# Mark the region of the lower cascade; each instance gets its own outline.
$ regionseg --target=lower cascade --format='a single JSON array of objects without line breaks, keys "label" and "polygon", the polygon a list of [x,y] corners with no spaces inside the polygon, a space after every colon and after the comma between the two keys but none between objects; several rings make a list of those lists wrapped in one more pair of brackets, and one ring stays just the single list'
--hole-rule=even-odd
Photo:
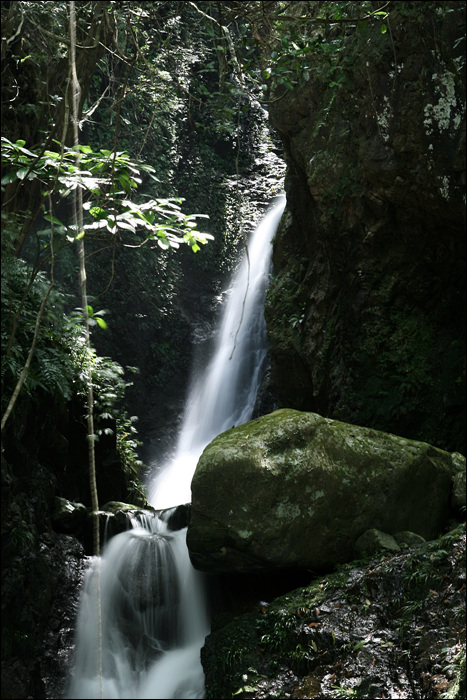
[{"label": "lower cascade", "polygon": [[[186,528],[172,531],[162,516],[142,512],[132,519],[132,529],[112,537],[105,546],[101,557],[96,557],[87,573],[81,597],[76,636],[76,649],[67,698],[150,698],[179,699],[204,697],[204,674],[200,659],[200,650],[209,631],[209,618],[202,575],[191,564],[186,543]],[[266,215],[251,237],[245,258],[234,276],[221,320],[212,358],[201,376],[194,381],[190,391],[174,456],[149,485],[149,500],[155,509],[165,509],[191,501],[190,483],[198,460],[205,446],[222,431],[251,420],[267,354],[266,328],[263,314],[264,300],[271,263],[271,243],[284,207],[282,197]]]},{"label": "lower cascade", "polygon": [[[133,528],[112,538],[108,543],[100,560],[95,560],[86,577],[78,619],[75,670],[68,697],[75,698],[203,698],[204,678],[198,652],[209,629],[201,575],[191,566],[185,540],[186,530],[170,531],[162,519],[146,512],[133,520]],[[99,614],[101,621],[101,653],[97,643],[99,632]],[[97,601],[98,585],[100,589],[100,612]]]}]

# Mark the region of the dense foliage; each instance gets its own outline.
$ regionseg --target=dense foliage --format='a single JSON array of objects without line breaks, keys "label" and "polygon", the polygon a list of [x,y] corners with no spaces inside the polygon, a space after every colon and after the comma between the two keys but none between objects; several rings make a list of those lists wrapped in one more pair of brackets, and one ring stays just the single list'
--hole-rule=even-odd
[{"label": "dense foliage", "polygon": [[[437,27],[455,2],[319,1],[96,1],[76,3],[76,68],[79,91],[71,91],[69,2],[2,2],[2,416],[15,397],[13,412],[2,434],[2,533],[7,576],[2,588],[2,648],[5,657],[6,697],[44,697],[43,642],[58,574],[53,566],[66,559],[50,522],[55,495],[88,504],[84,397],[89,379],[94,386],[99,475],[102,495],[144,503],[139,480],[137,424],[146,443],[144,458],[159,456],[169,446],[187,386],[195,343],[197,361],[202,362],[225,281],[268,202],[281,191],[285,168],[279,138],[269,131],[268,114],[275,111],[289,161],[289,188],[299,201],[301,194],[293,150],[306,153],[306,142],[292,147],[287,130],[306,118],[308,95],[316,96],[317,116],[307,138],[321,134],[323,147],[313,149],[313,192],[329,176],[323,196],[328,225],[324,263],[313,246],[312,253],[325,284],[329,259],[338,267],[339,304],[316,345],[311,332],[321,311],[319,295],[310,295],[310,250],[322,221],[303,206],[295,229],[296,257],[278,240],[275,247],[291,267],[270,292],[271,323],[284,347],[286,390],[293,383],[310,403],[317,393],[294,374],[302,367],[297,349],[311,358],[314,373],[323,377],[317,397],[326,408],[331,400],[340,417],[386,429],[390,419],[398,427],[408,425],[406,408],[409,401],[431,418],[423,439],[442,437],[447,447],[454,441],[439,423],[433,384],[452,383],[454,403],[462,386],[457,335],[444,335],[445,343],[396,299],[389,317],[381,316],[381,307],[391,303],[393,289],[374,291],[363,342],[355,342],[354,290],[367,271],[353,269],[355,249],[338,233],[340,224],[351,220],[365,175],[355,167],[356,145],[341,118],[352,110],[355,59],[363,57],[361,81],[368,95],[364,121],[385,130],[376,113],[377,63],[389,55],[396,65],[394,28],[410,36],[432,22],[437,51],[445,51]],[[89,297],[84,308],[80,298],[77,247],[84,241]],[[283,631],[272,613],[259,641],[270,653]],[[459,55],[450,69],[465,72],[464,35],[451,37]],[[74,149],[72,106],[77,96],[79,111],[79,149]],[[83,198],[83,226],[76,225],[74,193]],[[416,282],[400,277],[398,257],[393,266],[404,291]],[[346,360],[356,362],[356,371],[343,381]],[[86,347],[83,321],[91,328],[92,347]],[[328,379],[339,389],[339,401],[333,396]],[[314,228],[306,245],[301,245],[310,224]],[[230,689],[234,692],[243,684],[239,675]],[[439,245],[450,246],[443,228]],[[298,648],[297,663],[309,663]],[[349,154],[343,168],[332,168]],[[341,283],[349,271],[353,284]],[[25,378],[15,399],[19,377]],[[332,377],[326,370],[332,357]]]},{"label": "dense foliage", "polygon": [[[68,125],[70,104],[66,67],[69,44],[67,3],[35,4],[7,2],[2,8],[2,21],[8,35],[3,46],[6,69],[3,75],[6,92],[13,99],[4,108],[4,135],[2,143],[3,220],[8,233],[3,239],[5,253],[21,254],[30,262],[32,279],[44,268],[75,297],[70,299],[69,312],[78,302],[77,259],[72,243],[80,234],[73,222],[70,195],[78,186],[85,193],[85,235],[91,293],[104,294],[99,304],[113,311],[107,336],[100,341],[100,350],[133,365],[134,345],[125,352],[122,329],[127,329],[130,338],[147,327],[151,335],[148,373],[156,380],[161,376],[170,380],[182,363],[188,369],[186,318],[192,314],[189,308],[180,324],[178,298],[182,276],[181,264],[192,268],[192,261],[175,262],[170,255],[140,247],[152,239],[164,248],[186,242],[196,251],[211,235],[198,236],[194,215],[182,215],[177,191],[191,191],[193,210],[204,212],[204,204],[220,203],[212,224],[217,230],[225,228],[225,202],[230,196],[222,153],[216,155],[215,148],[201,144],[201,153],[192,153],[194,108],[208,111],[208,119],[198,115],[197,128],[210,130],[203,142],[210,144],[213,131],[233,130],[226,114],[221,129],[217,122],[219,90],[210,91],[217,72],[213,63],[204,64],[214,37],[206,28],[205,18],[194,9],[184,19],[177,14],[184,4],[151,3],[145,8],[98,3],[78,7],[78,67],[82,105],[81,139],[96,146],[82,145],[78,170]],[[191,272],[196,277],[222,267],[226,248],[221,235],[215,250]],[[181,352],[174,356],[168,349],[178,329]],[[239,160],[236,152],[230,159],[229,177],[233,176]],[[119,249],[121,245],[133,247],[131,263]],[[99,56],[87,47],[103,39]],[[192,93],[199,89],[204,98],[192,106]],[[224,238],[238,245],[238,231]],[[181,159],[191,161],[179,176]],[[154,165],[142,166],[139,161],[142,155]],[[200,75],[208,83],[192,87]],[[190,32],[190,22],[195,18],[195,32]],[[204,183],[194,180],[199,174],[205,178]],[[138,184],[141,194],[131,197]],[[22,117],[29,114],[27,128]],[[219,269],[217,283],[223,272]]]},{"label": "dense foliage", "polygon": [[[71,240],[81,233],[73,229],[67,196],[78,186],[87,194],[85,228],[90,295],[114,315],[108,317],[108,332],[94,339],[102,353],[115,354],[122,363],[146,365],[153,395],[164,394],[170,385],[183,392],[189,364],[190,336],[186,321],[195,318],[204,327],[212,310],[200,306],[201,298],[218,292],[248,234],[268,200],[280,189],[283,171],[266,124],[268,103],[325,70],[332,86],[340,87],[343,78],[336,65],[345,32],[361,31],[367,22],[378,22],[386,33],[388,9],[371,2],[206,2],[159,2],[137,3],[95,2],[77,5],[77,70],[80,89],[80,174],[75,163],[70,116],[72,99],[69,70],[68,3],[9,2],[2,5],[4,83],[3,122],[4,186],[3,215],[11,233],[9,247],[33,264],[33,270],[50,267],[51,255],[56,280],[76,295],[71,304],[78,304],[77,264]],[[164,247],[184,240],[194,249],[213,234],[215,239],[196,259],[183,254],[178,257],[141,247],[151,238]],[[184,210],[210,216],[203,226],[208,235],[197,237],[193,215],[182,215],[180,193]],[[132,338],[139,330],[147,351],[140,357],[139,348],[121,337]],[[133,397],[133,408],[140,408],[149,395],[137,381],[142,398]],[[119,249],[121,244],[133,247],[131,260]],[[128,240],[137,229],[145,235]]]}]

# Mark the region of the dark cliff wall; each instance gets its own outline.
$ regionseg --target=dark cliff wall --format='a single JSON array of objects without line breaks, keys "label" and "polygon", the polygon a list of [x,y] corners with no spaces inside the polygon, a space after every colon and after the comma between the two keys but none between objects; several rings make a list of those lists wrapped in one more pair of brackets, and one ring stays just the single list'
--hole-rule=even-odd
[{"label": "dark cliff wall", "polygon": [[271,105],[269,118],[283,140],[288,166],[286,179],[287,207],[274,247],[275,276],[269,290],[266,310],[274,375],[280,405],[303,409],[431,442],[447,449],[464,451],[465,378],[465,3],[394,3],[386,35],[377,24],[350,35],[337,61],[340,88],[317,57],[317,67],[306,86],[291,91]]}]

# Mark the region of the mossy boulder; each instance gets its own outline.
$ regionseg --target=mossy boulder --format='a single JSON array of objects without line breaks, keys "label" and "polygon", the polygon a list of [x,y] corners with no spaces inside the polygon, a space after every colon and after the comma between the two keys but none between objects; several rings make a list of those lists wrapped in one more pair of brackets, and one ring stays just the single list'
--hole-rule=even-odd
[{"label": "mossy boulder", "polygon": [[355,541],[367,530],[375,528],[391,535],[408,530],[428,539],[436,538],[444,530],[450,511],[453,470],[452,455],[428,444],[290,409],[282,409],[221,434],[207,446],[200,459],[192,481],[192,510],[187,536],[187,542],[193,564],[201,570],[217,572],[257,570],[286,567],[301,567],[319,571],[350,560],[353,556]]}]

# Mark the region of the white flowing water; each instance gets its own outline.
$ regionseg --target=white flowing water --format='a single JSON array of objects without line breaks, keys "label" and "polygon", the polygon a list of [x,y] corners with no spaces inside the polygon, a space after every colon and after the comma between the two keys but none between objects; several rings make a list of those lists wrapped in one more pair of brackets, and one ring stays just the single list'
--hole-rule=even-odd
[{"label": "white flowing water", "polygon": [[[67,698],[153,698],[202,698],[204,694],[204,676],[200,660],[200,649],[209,630],[202,575],[192,567],[186,545],[186,529],[171,531],[163,520],[150,513],[142,513],[132,522],[133,528],[110,539],[100,559],[96,558],[87,573],[81,598],[77,626],[77,641],[73,672]],[[101,644],[98,643],[99,630],[98,587],[100,591]]]},{"label": "white flowing water", "polygon": [[[186,545],[186,529],[171,531],[163,519],[146,512],[133,519],[133,528],[110,539],[87,573],[77,623],[76,650],[67,698],[150,698],[179,699],[204,697],[204,675],[200,659],[200,650],[209,631],[209,623],[204,592],[203,576],[192,567]],[[150,485],[149,500],[155,509],[164,509],[191,501],[191,480],[198,460],[205,446],[222,431],[250,420],[252,416],[267,353],[266,329],[263,315],[264,301],[271,261],[271,243],[284,207],[282,198],[267,214],[255,231],[248,245],[248,253],[234,277],[222,318],[212,358],[202,375],[191,388],[174,457]]]},{"label": "white flowing water", "polygon": [[160,509],[191,501],[191,480],[199,458],[206,445],[223,431],[251,420],[267,354],[266,324],[264,318],[264,302],[271,262],[271,244],[286,202],[282,198],[269,211],[255,230],[248,244],[248,251],[232,280],[226,305],[223,311],[212,357],[201,376],[196,379],[190,391],[174,456],[155,478],[150,488],[150,502],[156,508]]}]

